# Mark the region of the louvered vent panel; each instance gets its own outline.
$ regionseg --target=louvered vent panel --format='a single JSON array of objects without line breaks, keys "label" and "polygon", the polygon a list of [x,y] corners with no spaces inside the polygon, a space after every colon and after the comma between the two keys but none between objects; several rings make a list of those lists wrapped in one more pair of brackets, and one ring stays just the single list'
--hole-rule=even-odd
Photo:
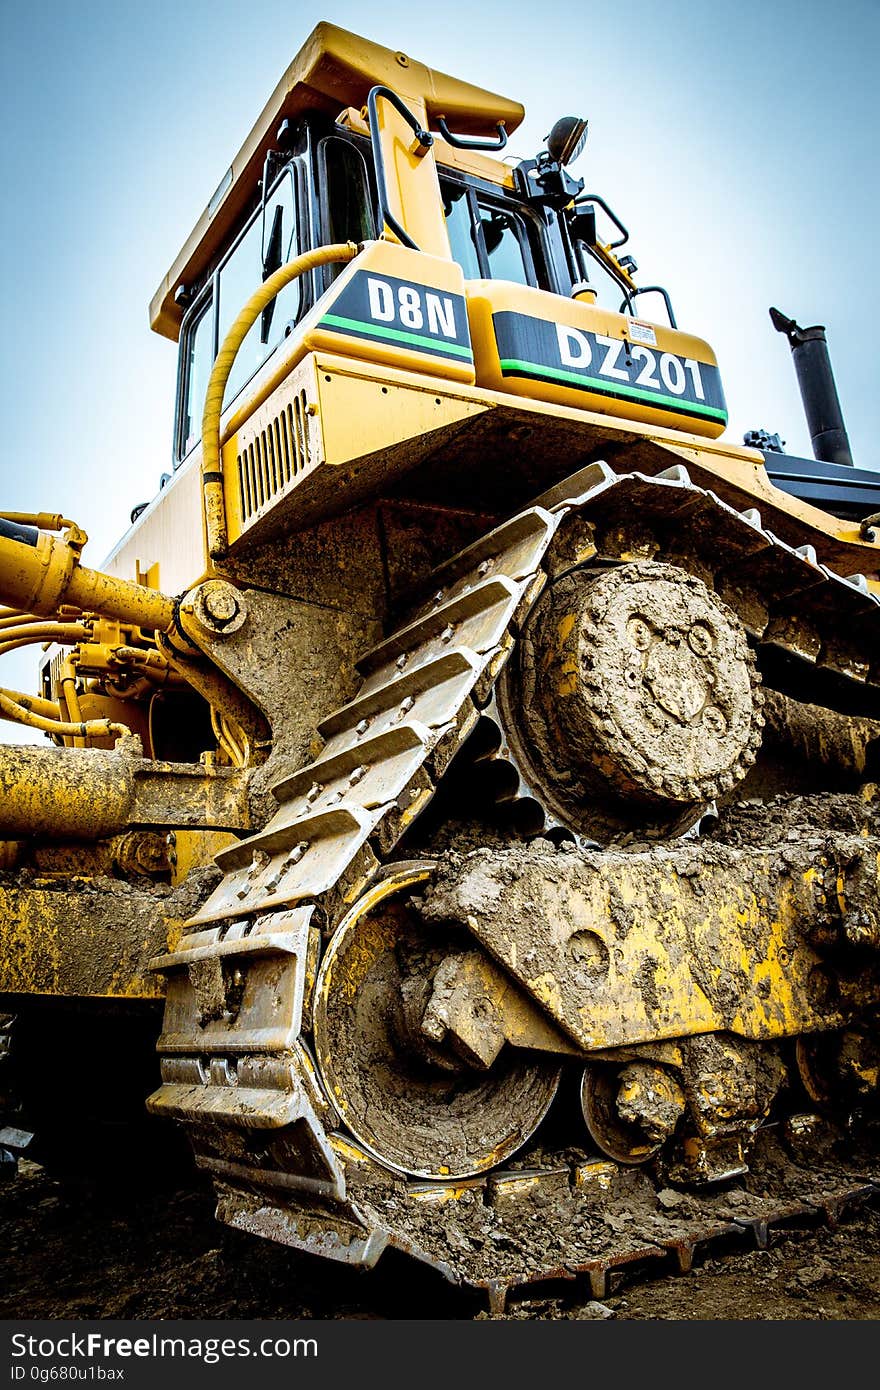
[{"label": "louvered vent panel", "polygon": [[308,464],[309,454],[308,424],[309,416],[305,389],[301,391],[275,415],[237,455],[237,464],[242,524],[246,525],[252,518],[266,509],[278,495],[286,491]]}]

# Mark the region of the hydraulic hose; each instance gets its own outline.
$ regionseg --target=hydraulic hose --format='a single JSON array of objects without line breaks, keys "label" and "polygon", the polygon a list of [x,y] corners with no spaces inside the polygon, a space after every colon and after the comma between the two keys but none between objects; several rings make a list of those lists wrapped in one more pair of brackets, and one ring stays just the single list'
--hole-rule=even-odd
[{"label": "hydraulic hose", "polygon": [[11,693],[0,689],[0,715],[11,721],[20,723],[38,730],[60,736],[87,739],[93,737],[110,737],[130,734],[130,730],[124,725],[104,719],[73,723],[69,723],[44,717],[11,699]]},{"label": "hydraulic hose", "polygon": [[296,257],[270,275],[248,301],[231,326],[220,348],[209,379],[202,422],[202,478],[208,553],[212,559],[221,558],[229,548],[223,490],[220,431],[224,393],[234,361],[247,334],[262,312],[277,294],[295,279],[320,266],[332,263],[346,263],[354,259],[361,248],[353,242],[322,246]]},{"label": "hydraulic hose", "polygon": [[0,535],[5,539],[11,539],[23,544],[36,545],[38,534],[38,527],[22,524],[15,520],[0,515]]},{"label": "hydraulic hose", "polygon": [[47,643],[71,644],[90,639],[92,629],[81,623],[61,623],[48,621],[33,623],[16,627],[11,627],[0,632],[0,656],[23,646],[42,642]]},{"label": "hydraulic hose", "polygon": [[33,713],[56,722],[62,720],[62,713],[57,702],[33,695],[11,689],[2,688],[4,695],[14,703],[23,707],[26,712]]}]

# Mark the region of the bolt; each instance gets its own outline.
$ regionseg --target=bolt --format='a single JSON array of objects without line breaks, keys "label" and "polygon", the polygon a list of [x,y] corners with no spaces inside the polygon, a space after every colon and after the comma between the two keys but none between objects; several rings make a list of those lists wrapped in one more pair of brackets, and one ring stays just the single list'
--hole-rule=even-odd
[{"label": "bolt", "polygon": [[270,857],[266,852],[260,849],[254,849],[251,863],[247,871],[247,876],[248,880],[253,881],[263,870],[268,865]]},{"label": "bolt", "polygon": [[482,561],[478,567],[477,573],[482,576],[488,573],[492,568],[494,564],[494,559],[488,558]]},{"label": "bolt", "polygon": [[708,733],[717,738],[721,738],[727,733],[728,725],[723,713],[715,706],[710,705],[703,710],[703,723]]},{"label": "bolt", "polygon": [[355,727],[355,733],[359,739],[367,730],[369,726],[369,721],[366,719],[361,719]]},{"label": "bolt", "polygon": [[415,701],[414,697],[410,695],[405,698],[398,707],[395,716],[395,722],[400,722],[414,705]]},{"label": "bolt", "polygon": [[224,625],[231,621],[239,612],[239,606],[237,598],[233,590],[225,585],[221,587],[207,588],[203,595],[204,608],[209,617],[219,625]]}]

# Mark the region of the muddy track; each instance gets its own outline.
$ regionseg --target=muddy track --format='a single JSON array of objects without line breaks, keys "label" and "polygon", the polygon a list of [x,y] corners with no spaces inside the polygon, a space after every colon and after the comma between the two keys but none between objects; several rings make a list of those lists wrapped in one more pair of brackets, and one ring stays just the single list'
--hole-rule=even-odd
[{"label": "muddy track", "polygon": [[[0,1318],[248,1318],[385,1319],[486,1317],[479,1302],[449,1287],[440,1277],[389,1251],[371,1273],[348,1269],[228,1230],[215,1222],[210,1187],[199,1175],[187,1175],[185,1188],[155,1188],[133,1208],[127,1188],[94,1183],[58,1184],[35,1165],[25,1163],[17,1180],[0,1188]],[[687,1275],[622,1283],[599,1305],[582,1284],[550,1297],[544,1292],[510,1307],[511,1319],[577,1319],[613,1316],[619,1319],[701,1319],[872,1320],[880,1317],[880,1208],[854,1210],[836,1229],[798,1227],[771,1234],[767,1251],[750,1250],[746,1244],[714,1253]]]},{"label": "muddy track", "polygon": [[[724,570],[723,595],[753,638],[794,655],[805,606],[816,623],[825,674],[854,689],[873,711],[880,683],[856,661],[841,633],[880,617],[880,605],[862,580],[845,579],[818,564],[810,545],[795,549],[764,529],[756,512],[737,513],[677,467],[655,478],[619,474],[598,463],[576,475],[433,573],[434,596],[412,619],[364,657],[360,694],[319,726],[326,743],[320,757],[274,787],[280,809],[261,831],[217,855],[225,877],[192,919],[180,949],[154,963],[168,978],[166,1022],[159,1044],[163,1084],[148,1102],[153,1113],[182,1120],[191,1132],[201,1169],[216,1174],[220,1219],[245,1231],[368,1265],[389,1241],[456,1275],[460,1254],[448,1250],[443,1221],[434,1220],[443,1251],[413,1244],[403,1206],[390,1227],[383,1173],[357,1205],[348,1193],[374,1165],[341,1135],[316,1025],[313,1041],[324,1076],[321,1087],[309,1047],[309,1004],[322,927],[327,935],[369,909],[396,848],[434,795],[453,757],[477,725],[524,625],[549,580],[562,577],[584,557],[580,522],[589,528],[588,552],[616,563],[633,514],[675,537],[671,561],[684,549],[694,571]],[[737,755],[721,775],[711,759],[668,787],[677,811],[682,796],[693,818],[747,774],[763,723],[755,691],[750,725],[738,731]],[[637,1257],[629,1247],[598,1258],[596,1294],[604,1297],[604,1267]],[[294,1004],[281,1029],[273,1012],[273,1001],[285,990]],[[753,656],[740,638],[743,688],[754,685]],[[718,737],[737,719],[737,700],[727,692]],[[536,801],[514,764],[513,801]],[[683,577],[699,613],[706,607],[702,580]],[[511,1255],[505,1265],[504,1290],[526,1279]],[[596,1263],[588,1241],[573,1259],[579,1270]],[[441,1151],[433,1166],[401,1163],[413,1173],[444,1171]],[[533,831],[552,832],[556,812],[542,813]],[[637,1244],[668,1249],[669,1242],[640,1232]],[[548,1255],[554,1277],[564,1262],[562,1246]],[[778,607],[792,620],[781,628],[769,614]],[[526,1273],[544,1252],[532,1241]],[[314,992],[321,995],[328,952]],[[351,1125],[370,1155],[378,1151]],[[246,1137],[257,1130],[265,1137],[259,1146]],[[479,1172],[484,1165],[469,1162],[462,1171]],[[496,1311],[506,1293],[493,1290]],[[797,595],[794,618],[786,605]]]}]

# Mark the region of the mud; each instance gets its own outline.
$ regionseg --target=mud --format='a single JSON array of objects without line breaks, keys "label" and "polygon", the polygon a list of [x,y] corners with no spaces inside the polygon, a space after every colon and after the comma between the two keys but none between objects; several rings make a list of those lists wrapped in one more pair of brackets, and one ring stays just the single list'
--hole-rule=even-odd
[{"label": "mud", "polygon": [[[87,1183],[62,1187],[35,1165],[24,1163],[19,1178],[0,1188],[0,1318],[297,1318],[340,1319],[486,1318],[485,1301],[449,1286],[439,1276],[390,1251],[371,1272],[351,1270],[228,1230],[213,1221],[213,1196],[198,1174],[184,1174],[184,1185],[145,1189],[135,1206],[127,1189]],[[688,1275],[629,1276],[597,1302],[582,1280],[535,1290],[510,1305],[510,1319],[709,1319],[864,1320],[880,1318],[880,1212],[869,1207],[848,1215],[836,1229],[797,1227],[770,1234],[768,1250],[754,1250],[743,1239],[710,1252]]]},{"label": "mud", "polygon": [[[775,1012],[783,999],[799,1032],[840,1026],[843,1017],[816,972],[828,972],[815,948],[848,940],[854,947],[877,939],[874,803],[851,795],[826,798],[779,798],[768,806],[740,806],[701,841],[680,840],[667,847],[637,843],[601,854],[539,839],[526,846],[444,854],[420,908],[428,922],[464,925],[579,1045],[591,1051],[669,1036],[675,1022],[686,1035],[694,1022],[683,1001],[695,984],[706,1013],[696,1031],[729,1026],[749,1037],[769,1037],[778,1031]],[[874,958],[841,957],[830,967],[847,1011],[866,1007],[877,984]],[[768,983],[776,946],[767,922],[778,919],[788,964],[778,1000]],[[596,1001],[587,1020],[580,1007],[584,996]],[[648,939],[643,928],[648,921],[657,924]]]},{"label": "mud", "polygon": [[831,834],[858,835],[880,832],[880,799],[874,784],[866,784],[860,793],[825,795],[804,795],[780,794],[766,801],[758,798],[741,800],[724,808],[721,819],[705,824],[704,838],[712,843],[734,846],[778,846],[812,840],[819,844],[824,836]]},{"label": "mud", "polygon": [[[518,1149],[543,1117],[556,1092],[559,1070],[556,1059],[508,1052],[486,1075],[456,1064],[455,1058],[426,1056],[418,1025],[430,992],[433,973],[450,948],[445,940],[438,946],[410,935],[407,916],[386,915],[362,926],[336,950],[326,982],[326,998],[318,1002],[315,1028],[316,1044],[326,1082],[352,1132],[376,1154],[394,1165],[425,1176],[468,1174],[485,1165],[487,1154],[496,1162]],[[407,1001],[414,1013],[414,1027],[407,1027]],[[462,938],[450,938],[451,948],[460,947]]]},{"label": "mud", "polygon": [[641,802],[685,804],[712,798],[744,777],[760,743],[762,697],[745,637],[733,614],[696,578],[674,567],[642,561],[596,575],[588,570],[566,575],[542,599],[529,626],[533,647],[535,698],[523,701],[522,715],[541,768],[571,794],[573,773],[591,790]]}]

